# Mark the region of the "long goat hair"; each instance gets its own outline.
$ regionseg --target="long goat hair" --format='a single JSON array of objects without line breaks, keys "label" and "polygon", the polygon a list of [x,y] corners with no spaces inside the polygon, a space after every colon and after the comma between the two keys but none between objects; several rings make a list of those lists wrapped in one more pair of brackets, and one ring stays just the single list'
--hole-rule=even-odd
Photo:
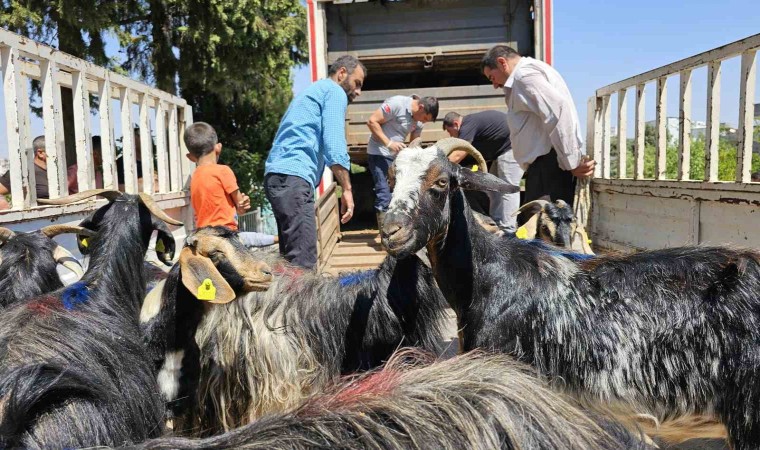
[{"label": "long goat hair", "polygon": [[169,449],[346,449],[533,449],[537,450],[628,449],[648,449],[647,445],[615,423],[592,419],[561,394],[553,392],[529,374],[529,369],[504,356],[473,353],[433,363],[422,364],[424,358],[415,352],[401,351],[389,360],[383,369],[335,385],[325,393],[314,396],[290,411],[269,415],[241,428],[202,440],[163,438],[147,442],[135,448],[148,450]]},{"label": "long goat hair", "polygon": [[[0,448],[34,448],[55,449],[136,443],[161,434],[163,426],[164,404],[158,390],[153,369],[146,357],[138,322],[138,313],[145,291],[143,260],[152,231],[156,229],[173,253],[174,239],[151,217],[151,213],[177,224],[160,211],[149,210],[137,197],[110,191],[92,191],[114,200],[95,212],[89,226],[95,226],[96,232],[90,243],[92,251],[89,269],[80,281],[60,290],[11,306],[0,317]],[[85,192],[74,198],[81,199]]]},{"label": "long goat hair", "polygon": [[[202,433],[219,432],[243,425],[265,414],[290,408],[301,402],[304,396],[317,392],[342,374],[375,367],[384,362],[399,346],[415,346],[433,352],[440,352],[441,330],[445,302],[433,279],[430,269],[415,256],[399,261],[389,256],[377,270],[351,274],[338,279],[287,266],[279,256],[268,261],[275,275],[268,291],[244,294],[228,304],[207,306],[200,315],[196,305],[202,304],[183,286],[181,264],[175,265],[166,281],[162,303],[164,308],[176,304],[178,337],[176,347],[183,349],[166,353],[182,359],[183,380],[178,388],[171,389],[182,402],[189,394],[181,386],[190,384],[190,392],[194,391],[192,358],[200,357],[200,374],[197,392],[199,414],[186,426]],[[246,250],[232,232],[207,227],[195,234],[198,241],[209,235],[221,237],[238,252]],[[227,280],[236,278],[234,264],[219,264]],[[200,321],[195,338],[186,332]],[[263,253],[256,253],[256,257],[266,258]]]},{"label": "long goat hair", "polygon": [[[477,226],[461,189],[508,189],[498,178],[453,167],[435,147],[423,150],[401,152],[395,163],[397,186],[383,228],[383,239],[390,253],[400,257],[427,246],[436,278],[450,305],[456,311],[466,350],[477,348],[507,352],[536,367],[541,374],[551,377],[555,384],[591,404],[602,403],[626,414],[652,415],[658,422],[694,415],[718,419],[727,426],[729,437],[738,450],[760,447],[760,359],[756,337],[760,322],[760,252],[722,247],[685,247],[643,252],[631,255],[591,257],[564,252],[544,244],[507,237],[494,237]],[[427,180],[436,180],[435,186],[426,185]]]}]

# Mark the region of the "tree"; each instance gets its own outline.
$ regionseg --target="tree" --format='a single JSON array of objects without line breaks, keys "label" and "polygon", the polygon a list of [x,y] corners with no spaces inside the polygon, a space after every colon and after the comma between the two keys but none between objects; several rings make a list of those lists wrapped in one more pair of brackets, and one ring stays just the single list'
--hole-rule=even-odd
[{"label": "tree", "polygon": [[[184,97],[193,108],[195,121],[206,121],[215,127],[224,146],[223,159],[232,165],[242,190],[252,193],[253,204],[262,199],[256,188],[263,176],[263,156],[267,153],[282,114],[290,101],[292,87],[290,72],[293,67],[306,61],[306,30],[304,9],[297,0],[266,1],[262,0],[3,0],[0,15],[0,24],[21,34],[107,68],[127,73],[161,89]],[[73,156],[73,118],[71,94],[66,88],[63,92],[65,137],[69,161]],[[119,62],[105,54],[105,43],[108,33],[116,35],[120,46],[126,53],[127,59]]]}]

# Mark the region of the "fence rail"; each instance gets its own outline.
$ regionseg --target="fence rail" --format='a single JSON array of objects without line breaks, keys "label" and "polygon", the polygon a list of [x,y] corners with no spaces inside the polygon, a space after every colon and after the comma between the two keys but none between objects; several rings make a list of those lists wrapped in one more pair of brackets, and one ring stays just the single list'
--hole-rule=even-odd
[{"label": "fence rail", "polygon": [[634,171],[630,176],[635,180],[644,180],[645,122],[645,84],[656,82],[655,101],[656,109],[655,124],[655,180],[666,180],[666,163],[667,79],[671,76],[679,76],[679,92],[678,166],[676,179],[680,181],[693,181],[690,172],[692,108],[692,70],[707,66],[707,90],[705,146],[705,173],[703,181],[718,182],[718,157],[720,102],[721,64],[725,59],[741,56],[739,115],[737,165],[735,183],[748,183],[752,180],[750,171],[752,159],[754,103],[757,65],[757,51],[760,46],[760,33],[749,37],[634,76],[598,89],[588,102],[588,149],[598,163],[595,173],[596,178],[611,179],[611,96],[617,93],[618,101],[617,137],[619,150],[617,178],[622,179],[630,178],[626,168],[627,158],[627,129],[626,98],[628,89],[636,89],[634,149]]},{"label": "fence rail", "polygon": [[[186,151],[179,136],[192,121],[192,109],[183,99],[5,30],[0,30],[0,62],[2,69],[11,182],[12,210],[26,210],[37,206],[36,200],[30,121],[29,79],[40,81],[49,192],[50,199],[68,195],[67,167],[76,162],[78,190],[95,189],[95,174],[90,125],[90,99],[93,95],[100,100],[98,109],[102,159],[103,188],[118,189],[114,118],[119,114],[121,125],[124,190],[129,193],[169,194],[185,191],[193,166],[183,156]],[[61,87],[72,89],[76,161],[67,161],[65,149],[63,110]],[[133,123],[139,124],[139,142],[142,156],[138,155]],[[138,183],[138,157],[141,162],[142,186]],[[121,102],[117,111],[113,109],[112,98]],[[151,129],[151,109],[155,115],[155,129]],[[153,134],[157,153],[153,155]],[[134,104],[138,109],[138,115],[133,112]]]},{"label": "fence rail", "polygon": [[[681,60],[600,88],[588,101],[587,134],[588,151],[597,162],[592,187],[591,231],[596,245],[617,250],[653,248],[706,243],[760,247],[760,230],[757,226],[757,215],[760,211],[760,183],[751,183],[753,121],[757,58],[760,41],[759,34]],[[740,97],[736,172],[730,181],[721,181],[719,175],[719,154],[721,95],[720,87],[722,82],[739,83]],[[696,180],[691,170],[692,72],[704,66],[707,70],[706,115],[704,176]],[[679,77],[677,152],[677,171],[670,179],[666,170],[667,157],[667,78]],[[655,106],[654,173],[647,179],[645,168],[646,129],[645,112],[645,85],[655,83]],[[723,61],[734,57],[741,57],[741,71],[738,80],[720,79]],[[617,130],[618,150],[616,166],[612,152],[612,108],[617,108]],[[629,124],[627,97],[629,89],[634,90],[633,123]],[[634,127],[633,155],[628,155],[627,140],[629,125]],[[612,95],[617,95],[617,105],[612,102]],[[632,158],[631,171],[627,164]]]}]

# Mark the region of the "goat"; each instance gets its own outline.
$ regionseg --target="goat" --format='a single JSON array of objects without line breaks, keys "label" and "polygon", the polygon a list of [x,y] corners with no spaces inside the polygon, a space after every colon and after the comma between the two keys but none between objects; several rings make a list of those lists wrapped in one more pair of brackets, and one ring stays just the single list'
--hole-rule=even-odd
[{"label": "goat", "polygon": [[447,161],[440,148],[459,147],[474,150],[466,141],[451,141],[427,148],[400,151],[395,162],[395,188],[382,232],[382,240],[391,255],[405,257],[426,246],[437,282],[458,317],[465,349],[481,348],[507,352],[533,365],[568,391],[591,402],[601,402],[619,408],[627,414],[650,414],[660,421],[694,414],[718,418],[726,427],[734,449],[760,448],[760,389],[757,382],[760,374],[760,359],[754,337],[760,324],[760,252],[722,247],[685,247],[643,252],[626,256],[612,255],[595,257],[564,252],[545,244],[508,237],[493,237],[473,224],[473,217],[460,189],[479,189],[506,192],[514,188],[495,177],[458,168]]},{"label": "goat", "polygon": [[63,225],[50,225],[33,232],[17,233],[9,229],[0,227],[0,310],[22,300],[55,290],[64,286],[56,271],[58,263],[72,272],[80,279],[83,275],[83,269],[75,257],[63,247],[57,244],[52,238],[63,233],[75,233],[85,236],[91,236],[92,232],[82,227]]},{"label": "goat", "polygon": [[[430,351],[439,351],[445,301],[434,283],[430,270],[415,257],[400,262],[389,256],[377,270],[350,274],[337,279],[287,266],[280,257],[267,261],[276,275],[268,291],[242,294],[246,261],[253,257],[231,231],[220,227],[200,229],[191,237],[166,282],[161,306],[152,308],[144,327],[171,328],[152,324],[169,322],[161,313],[176,305],[176,315],[184,317],[184,324],[177,318],[177,344],[165,352],[167,357],[156,364],[174,368],[175,377],[195,372],[193,359],[199,350],[201,357],[201,372],[197,398],[201,400],[201,413],[192,425],[205,432],[223,431],[246,423],[264,414],[293,407],[309,394],[318,391],[342,374],[375,367],[387,359],[398,346],[418,346]],[[227,304],[209,305],[200,313],[195,298],[204,279],[212,280],[218,300]],[[175,398],[188,397],[182,386],[196,383],[186,380],[167,384]],[[200,322],[194,341],[189,330]],[[180,347],[193,347],[196,340],[201,350]]]},{"label": "goat", "polygon": [[513,215],[525,215],[529,217],[518,229],[516,235],[523,239],[540,239],[566,249],[586,254],[594,254],[589,244],[589,240],[584,227],[578,225],[575,220],[572,208],[564,201],[560,199],[552,203],[546,200],[540,199],[523,204]]},{"label": "goat", "polygon": [[562,395],[554,392],[529,374],[529,369],[504,356],[473,353],[433,363],[426,361],[417,353],[398,352],[382,369],[339,384],[328,391],[315,396],[290,411],[269,415],[241,428],[202,440],[163,438],[143,443],[135,448],[148,450],[169,449],[369,449],[555,449],[559,450],[598,449],[646,449],[651,448],[615,423],[590,417]]},{"label": "goat", "polygon": [[174,239],[158,221],[176,225],[182,224],[165,214],[146,193],[136,196],[105,190],[94,190],[44,202],[52,204],[66,204],[99,195],[111,200],[87,220],[89,228],[96,231],[88,246],[91,252],[89,268],[80,281],[60,290],[10,306],[0,317],[0,448],[64,448],[135,443],[162,434],[164,407],[150,362],[146,357],[138,322],[138,314],[145,290],[143,260],[153,230],[157,230],[168,259],[174,252]]}]

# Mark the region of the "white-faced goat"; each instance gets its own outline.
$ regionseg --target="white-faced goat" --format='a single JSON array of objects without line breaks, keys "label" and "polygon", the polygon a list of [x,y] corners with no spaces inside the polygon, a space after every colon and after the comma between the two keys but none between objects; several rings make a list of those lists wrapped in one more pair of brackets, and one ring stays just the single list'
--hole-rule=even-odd
[{"label": "white-faced goat", "polygon": [[[351,274],[340,278],[328,278],[317,273],[289,267],[278,256],[267,262],[274,275],[269,291],[243,294],[253,289],[245,283],[246,270],[264,254],[249,252],[232,231],[219,227],[201,229],[189,238],[166,282],[161,307],[151,307],[153,314],[145,314],[145,328],[168,329],[163,311],[176,305],[178,335],[174,348],[167,349],[166,358],[156,364],[183,376],[194,371],[189,355],[196,353],[195,342],[200,346],[201,370],[198,392],[201,413],[191,426],[206,433],[222,431],[245,424],[266,413],[285,410],[299,404],[305,396],[318,391],[342,375],[382,364],[398,346],[417,346],[430,351],[439,351],[445,302],[428,269],[416,256],[400,262],[389,256],[377,270]],[[215,286],[216,302],[229,303],[213,305],[200,301],[205,279]],[[180,398],[187,397],[183,385],[194,386],[191,380],[182,380],[164,389]],[[199,321],[195,341],[189,330]],[[182,372],[176,370],[178,359],[182,359]],[[206,303],[205,311],[197,312]]]},{"label": "white-faced goat", "polygon": [[[404,258],[426,246],[437,282],[455,312],[463,332],[465,349],[481,348],[508,352],[533,365],[568,390],[590,402],[610,404],[629,414],[650,414],[660,420],[694,414],[715,417],[726,425],[734,449],[760,448],[760,348],[756,335],[760,326],[760,252],[722,247],[686,247],[643,252],[626,256],[578,257],[542,243],[489,235],[476,225],[461,189],[510,191],[514,188],[489,174],[471,172],[449,163],[437,145],[426,149],[408,149],[400,152],[395,162],[395,187],[382,230],[383,243],[391,254]],[[452,145],[474,150],[468,143],[461,141]]]},{"label": "white-faced goat", "polygon": [[82,236],[91,236],[92,232],[80,226],[50,225],[33,232],[17,233],[9,229],[0,227],[0,310],[22,300],[55,290],[64,286],[57,272],[57,265],[60,264],[75,274],[79,280],[83,275],[82,267],[74,256],[63,247],[57,244],[52,238],[63,233],[75,233]]},{"label": "white-faced goat", "polygon": [[562,200],[551,202],[540,199],[525,203],[514,213],[529,217],[517,231],[517,236],[526,239],[540,239],[566,249],[586,254],[594,254],[589,244],[589,240],[584,227],[580,226],[575,219],[572,207]]},{"label": "white-faced goat", "polygon": [[161,435],[165,408],[151,363],[146,356],[138,321],[138,316],[145,291],[143,260],[152,233],[155,229],[167,253],[174,253],[174,240],[160,221],[182,225],[162,211],[148,195],[133,196],[114,191],[94,190],[46,202],[64,204],[99,195],[112,200],[96,211],[87,222],[88,227],[96,232],[89,242],[91,253],[89,268],[81,281],[56,291],[11,306],[0,315],[0,448],[73,448],[134,443]]},{"label": "white-faced goat", "polygon": [[565,450],[599,450],[646,449],[650,448],[616,423],[592,419],[569,399],[549,389],[530,374],[527,368],[504,356],[473,353],[447,360],[423,364],[418,354],[402,352],[393,357],[382,370],[334,386],[326,392],[314,396],[290,411],[269,415],[241,428],[202,440],[163,438],[147,442],[137,447],[143,449],[279,449],[302,450],[342,448],[347,450],[382,449],[395,450],[418,449],[483,450],[506,449]]}]

